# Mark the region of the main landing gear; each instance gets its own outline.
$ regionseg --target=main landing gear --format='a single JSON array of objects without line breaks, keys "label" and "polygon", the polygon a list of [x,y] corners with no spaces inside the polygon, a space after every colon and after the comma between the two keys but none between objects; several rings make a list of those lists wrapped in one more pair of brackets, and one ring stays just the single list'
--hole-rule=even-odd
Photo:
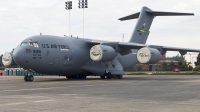
[{"label": "main landing gear", "polygon": [[24,81],[26,82],[30,81],[31,83],[34,79],[33,75],[25,75],[24,77]]},{"label": "main landing gear", "polygon": [[123,77],[123,75],[111,75],[111,73],[109,72],[107,73],[103,74],[105,75],[100,76],[101,79],[105,79],[105,78],[109,79],[113,78],[114,79],[122,79]]}]

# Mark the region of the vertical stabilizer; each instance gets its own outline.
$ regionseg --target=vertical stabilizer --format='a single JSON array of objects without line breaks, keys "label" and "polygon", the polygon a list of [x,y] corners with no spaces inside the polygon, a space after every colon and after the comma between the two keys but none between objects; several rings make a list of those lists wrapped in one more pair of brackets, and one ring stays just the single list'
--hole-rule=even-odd
[{"label": "vertical stabilizer", "polygon": [[145,44],[147,40],[147,38],[150,32],[149,30],[153,20],[154,16],[147,14],[146,11],[150,11],[152,10],[146,7],[142,7],[142,9],[140,13],[139,17],[134,30],[129,41],[129,42],[133,42],[138,43]]},{"label": "vertical stabilizer", "polygon": [[129,42],[139,43],[141,44],[145,44],[147,40],[148,36],[150,33],[150,31],[149,31],[153,20],[155,16],[174,16],[191,15],[195,15],[192,13],[183,13],[171,12],[167,12],[153,11],[150,9],[146,7],[142,7],[141,12],[136,13],[119,19],[119,20],[123,21],[124,20],[128,20],[138,18],[138,20],[136,24],[135,29],[134,29],[130,39]]}]

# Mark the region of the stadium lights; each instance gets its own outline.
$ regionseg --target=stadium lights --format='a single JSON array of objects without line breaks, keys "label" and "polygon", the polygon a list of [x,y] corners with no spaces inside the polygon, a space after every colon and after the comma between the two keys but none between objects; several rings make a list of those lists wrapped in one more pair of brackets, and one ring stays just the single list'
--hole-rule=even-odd
[{"label": "stadium lights", "polygon": [[68,10],[69,10],[69,37],[71,35],[70,32],[70,11],[72,8],[72,1],[68,1],[66,2],[65,3],[65,9]]},{"label": "stadium lights", "polygon": [[84,37],[84,8],[88,8],[88,0],[79,0],[78,6],[79,5],[78,7],[81,9],[83,9],[83,39]]}]

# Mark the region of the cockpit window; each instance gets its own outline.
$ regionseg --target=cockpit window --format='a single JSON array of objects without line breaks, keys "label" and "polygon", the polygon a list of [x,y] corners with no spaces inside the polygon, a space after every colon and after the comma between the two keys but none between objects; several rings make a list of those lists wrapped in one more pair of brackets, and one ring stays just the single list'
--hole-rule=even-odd
[{"label": "cockpit window", "polygon": [[36,42],[22,42],[20,46],[29,45],[33,47],[39,47],[38,43]]},{"label": "cockpit window", "polygon": [[20,46],[28,45],[28,42],[22,42]]},{"label": "cockpit window", "polygon": [[33,47],[39,47],[38,43],[36,42],[29,42],[29,45]]},{"label": "cockpit window", "polygon": [[35,47],[39,47],[37,42],[33,42],[33,46]]},{"label": "cockpit window", "polygon": [[32,46],[33,46],[33,42],[29,42],[29,45]]}]

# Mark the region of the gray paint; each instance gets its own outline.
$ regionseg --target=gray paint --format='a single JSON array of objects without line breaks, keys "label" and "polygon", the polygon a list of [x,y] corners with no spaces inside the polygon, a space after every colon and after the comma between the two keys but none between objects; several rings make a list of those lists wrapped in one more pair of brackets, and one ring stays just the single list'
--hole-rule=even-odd
[{"label": "gray paint", "polygon": [[[14,50],[13,54],[13,58],[16,63],[20,66],[26,69],[34,71],[38,73],[60,75],[66,76],[77,75],[99,75],[101,76],[108,72],[111,72],[111,75],[123,75],[127,74],[123,71],[129,68],[138,63],[137,57],[136,55],[139,49],[144,47],[148,47],[157,51],[161,52],[161,54],[165,53],[168,50],[184,51],[184,53],[187,51],[200,52],[200,50],[171,47],[164,46],[150,45],[145,44],[148,36],[148,32],[150,28],[152,22],[155,15],[180,15],[179,13],[175,13],[155,12],[151,11],[148,7],[143,7],[140,13],[136,13],[136,15],[132,15],[125,18],[124,20],[128,19],[133,18],[139,17],[138,21],[131,37],[130,42],[111,42],[101,41],[89,39],[85,39],[73,37],[62,37],[46,35],[33,36],[25,39],[21,42],[33,43],[36,42],[40,47],[36,47],[28,45],[23,45],[19,46]],[[109,46],[113,48],[116,52],[116,56],[112,59],[110,59],[105,62],[95,62],[91,60],[90,55],[90,49],[95,45],[99,45],[104,46]],[[180,14],[184,15],[183,13]]]}]

